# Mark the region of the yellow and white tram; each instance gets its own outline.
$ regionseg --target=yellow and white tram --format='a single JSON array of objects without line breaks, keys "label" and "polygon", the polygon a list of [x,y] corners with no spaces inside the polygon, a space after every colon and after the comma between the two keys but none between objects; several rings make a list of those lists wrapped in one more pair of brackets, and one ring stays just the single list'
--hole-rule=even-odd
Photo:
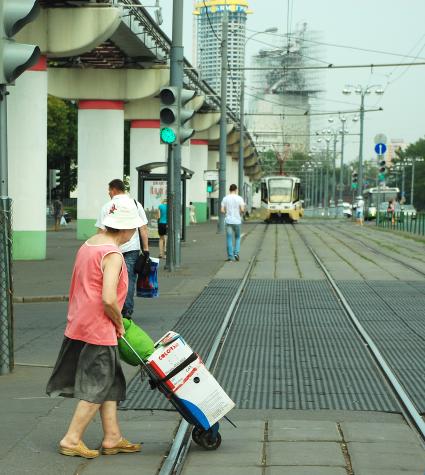
[{"label": "yellow and white tram", "polygon": [[303,217],[304,212],[300,198],[300,179],[295,177],[283,176],[268,176],[261,179],[261,206],[265,216],[266,221],[279,221],[296,222]]}]

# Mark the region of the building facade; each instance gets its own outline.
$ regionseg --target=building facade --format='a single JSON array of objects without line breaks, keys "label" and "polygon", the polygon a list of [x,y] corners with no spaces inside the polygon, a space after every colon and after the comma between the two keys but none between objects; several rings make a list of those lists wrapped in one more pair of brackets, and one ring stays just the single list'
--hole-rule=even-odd
[{"label": "building facade", "polygon": [[195,2],[193,12],[196,18],[196,65],[201,74],[202,79],[209,83],[219,95],[221,91],[221,49],[223,16],[226,9],[228,13],[228,65],[229,69],[227,87],[227,104],[234,113],[238,115],[241,89],[241,81],[245,62],[245,41],[247,16],[250,12],[247,0],[208,0]]}]

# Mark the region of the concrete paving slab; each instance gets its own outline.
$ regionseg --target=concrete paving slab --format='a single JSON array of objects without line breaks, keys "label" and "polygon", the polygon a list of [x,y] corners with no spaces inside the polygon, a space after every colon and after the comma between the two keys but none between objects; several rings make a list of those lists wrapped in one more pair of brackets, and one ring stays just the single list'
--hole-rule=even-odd
[{"label": "concrete paving slab", "polygon": [[353,467],[355,474],[357,470],[374,469],[378,469],[382,470],[387,469],[394,470],[398,470],[403,473],[405,471],[425,470],[425,451],[421,448],[416,446],[400,444],[400,442],[394,442],[389,441],[385,442],[368,443],[352,442],[348,444],[348,450],[350,454]]},{"label": "concrete paving slab", "polygon": [[424,470],[417,470],[413,471],[407,470],[403,470],[401,473],[400,470],[394,470],[386,469],[382,470],[368,469],[360,469],[356,471],[356,475],[424,475]]},{"label": "concrete paving slab", "polygon": [[268,430],[268,440],[272,442],[279,441],[332,441],[339,442],[341,441],[341,437],[338,431],[337,426],[334,422],[326,421],[286,420],[272,420],[269,425]]},{"label": "concrete paving slab", "polygon": [[344,467],[345,463],[340,444],[331,442],[270,442],[266,444],[267,458],[267,465],[288,466],[288,465],[295,466],[325,466]]},{"label": "concrete paving slab", "polygon": [[347,475],[347,471],[343,468],[337,467],[330,467],[308,466],[290,467],[280,466],[278,467],[271,467],[266,470],[266,475]]},{"label": "concrete paving slab", "polygon": [[420,443],[418,439],[407,424],[377,423],[367,423],[345,422],[341,424],[341,426],[344,436],[346,442],[361,442],[365,443],[370,442],[384,442],[388,441],[397,442],[401,444],[409,444],[420,447]]},{"label": "concrete paving slab", "polygon": [[217,451],[206,451],[195,444],[192,444],[187,461],[187,467],[195,466],[202,467],[202,473],[205,467],[239,467],[260,466],[263,458],[263,442],[238,440],[230,440],[224,441]]},{"label": "concrete paving slab", "polygon": [[[222,467],[214,465],[208,467],[202,466],[202,475],[263,475],[263,471],[262,467],[235,467],[231,466],[227,467]],[[182,471],[182,475],[200,475],[200,467],[195,465],[193,466],[187,467]]]}]

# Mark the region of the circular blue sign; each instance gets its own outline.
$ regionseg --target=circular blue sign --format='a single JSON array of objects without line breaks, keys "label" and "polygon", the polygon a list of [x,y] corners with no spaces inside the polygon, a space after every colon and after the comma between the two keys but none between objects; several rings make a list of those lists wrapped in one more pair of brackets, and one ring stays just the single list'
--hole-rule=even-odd
[{"label": "circular blue sign", "polygon": [[383,143],[380,143],[376,144],[374,149],[377,155],[384,155],[387,149],[387,146]]}]

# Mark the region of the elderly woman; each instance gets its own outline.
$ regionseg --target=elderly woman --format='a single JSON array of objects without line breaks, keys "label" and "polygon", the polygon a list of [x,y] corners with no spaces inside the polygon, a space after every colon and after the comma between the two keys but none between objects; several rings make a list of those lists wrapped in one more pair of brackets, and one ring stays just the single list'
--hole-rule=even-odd
[{"label": "elderly woman", "polygon": [[100,411],[104,435],[101,450],[103,454],[131,453],[140,451],[140,444],[133,444],[122,437],[117,418],[117,402],[125,399],[126,383],[120,364],[116,340],[124,334],[121,311],[127,293],[128,281],[126,266],[119,248],[124,243],[130,240],[136,229],[143,224],[136,208],[134,201],[130,199],[110,202],[109,212],[103,222],[106,232],[92,237],[81,246],[77,254],[72,277],[65,337],[54,369],[45,391],[52,396],[58,395],[80,399],[67,432],[59,444],[59,451],[62,455],[95,458],[100,454],[100,450],[89,450],[82,440],[85,430],[99,409]]}]

